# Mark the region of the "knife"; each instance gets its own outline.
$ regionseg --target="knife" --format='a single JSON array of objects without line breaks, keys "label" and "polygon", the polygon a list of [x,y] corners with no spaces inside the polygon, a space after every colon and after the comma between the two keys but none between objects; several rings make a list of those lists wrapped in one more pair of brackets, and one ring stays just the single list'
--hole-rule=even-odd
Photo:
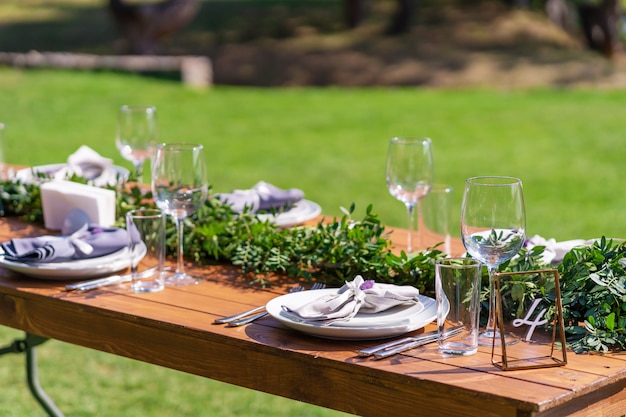
[{"label": "knife", "polygon": [[[405,351],[437,341],[439,338],[439,336],[435,334],[428,337],[417,338],[413,341],[409,342],[405,344],[401,344],[390,348],[377,351],[374,354],[375,359],[378,360],[386,358]],[[446,339],[459,333],[462,331],[462,326],[458,326],[460,327],[453,328],[445,332],[441,336],[441,340]]]},{"label": "knife", "polygon": [[[436,339],[438,335],[438,331],[436,330],[434,331],[426,332],[417,336],[403,338],[394,340],[368,348],[362,349],[356,352],[360,355],[358,356],[367,357],[373,355],[377,352],[385,350],[395,346],[403,345],[412,342],[419,342],[423,340],[428,340],[434,337]],[[461,326],[458,326],[451,329],[451,331],[455,331],[460,330]]]},{"label": "knife", "polygon": [[424,339],[428,339],[434,336],[436,337],[439,331],[435,330],[435,331],[426,332],[418,336],[412,337],[407,337],[400,339],[394,340],[368,348],[362,349],[357,352],[360,356],[365,357],[373,355],[376,352],[391,348],[392,347],[407,343]]},{"label": "knife", "polygon": [[[71,291],[77,291],[81,292],[112,285],[124,283],[132,281],[132,274],[128,273],[129,274],[118,275],[114,275],[102,278],[95,279],[66,285],[66,290]],[[150,275],[157,269],[157,265],[143,271],[139,274],[139,278],[145,277]],[[169,267],[164,267],[162,271],[166,271],[172,269]]]},{"label": "knife", "polygon": [[66,290],[71,291],[86,291],[106,286],[128,282],[132,280],[132,274],[125,274],[123,275],[114,275],[102,278],[95,279],[66,285]]}]

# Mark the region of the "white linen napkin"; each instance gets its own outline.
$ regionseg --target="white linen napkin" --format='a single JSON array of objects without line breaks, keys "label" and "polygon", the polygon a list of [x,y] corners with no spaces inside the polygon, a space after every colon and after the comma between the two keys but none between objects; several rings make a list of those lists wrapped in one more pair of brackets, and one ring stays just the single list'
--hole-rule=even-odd
[{"label": "white linen napkin", "polygon": [[576,246],[584,245],[589,243],[589,241],[581,239],[571,240],[560,242],[556,242],[555,238],[546,239],[539,235],[535,235],[526,241],[525,246],[527,249],[531,249],[536,246],[545,246],[543,257],[544,262],[548,264],[557,265],[562,262],[564,256]]},{"label": "white linen napkin", "polygon": [[91,222],[107,227],[111,226],[115,223],[116,215],[116,191],[63,180],[55,180],[41,184],[41,197],[45,227],[50,230],[63,230],[64,223],[71,212],[78,209],[84,212]]},{"label": "white linen napkin", "polygon": [[57,171],[54,175],[54,179],[65,179],[69,178],[73,175],[89,180],[92,185],[100,187],[108,185],[115,185],[118,181],[117,172],[114,168],[112,159],[102,157],[95,151],[86,145],[82,145],[79,149],[68,157],[66,166]]},{"label": "white linen napkin", "polygon": [[264,181],[260,181],[250,189],[244,190],[237,189],[229,193],[223,193],[215,194],[215,197],[226,204],[230,204],[233,210],[240,213],[246,208],[253,212],[264,211],[279,210],[297,202],[303,199],[304,195],[303,191],[296,188],[282,189]]},{"label": "white linen napkin", "polygon": [[376,283],[372,280],[364,280],[359,274],[353,281],[347,282],[335,293],[328,294],[302,305],[282,305],[283,310],[292,314],[304,322],[316,322],[327,326],[338,321],[348,321],[358,313],[367,313],[371,314],[384,311],[395,306],[406,304],[413,305],[420,303],[418,290],[411,286],[399,286],[391,284]]}]

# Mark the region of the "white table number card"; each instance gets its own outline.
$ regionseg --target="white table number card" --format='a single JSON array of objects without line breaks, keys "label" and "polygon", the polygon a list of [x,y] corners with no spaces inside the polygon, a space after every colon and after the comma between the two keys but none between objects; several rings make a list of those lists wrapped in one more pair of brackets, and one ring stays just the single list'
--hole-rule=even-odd
[{"label": "white table number card", "polygon": [[[492,363],[503,370],[531,369],[566,365],[566,345],[561,298],[559,284],[559,275],[556,269],[500,273],[494,275],[494,283],[496,295],[495,315],[496,329],[492,346]],[[528,349],[531,344],[534,349]]]}]

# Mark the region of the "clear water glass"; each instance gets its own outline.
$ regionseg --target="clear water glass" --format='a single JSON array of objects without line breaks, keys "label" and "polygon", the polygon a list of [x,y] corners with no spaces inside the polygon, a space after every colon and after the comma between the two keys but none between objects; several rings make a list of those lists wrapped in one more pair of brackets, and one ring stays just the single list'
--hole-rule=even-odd
[{"label": "clear water glass", "polygon": [[139,182],[142,179],[144,162],[152,157],[156,145],[158,141],[158,136],[156,114],[156,107],[152,106],[135,106],[125,105],[119,108],[118,114],[116,140],[116,145],[118,150],[123,158],[131,162],[135,168],[135,174]]},{"label": "clear water glass", "polygon": [[165,278],[165,285],[180,286],[196,284],[200,281],[185,272],[183,257],[184,230],[184,219],[198,210],[205,202],[208,192],[204,151],[202,145],[187,143],[167,143],[157,145],[152,168],[152,189],[155,202],[160,209],[175,219],[178,239],[177,262],[176,273]]},{"label": "clear water glass", "polygon": [[415,218],[417,214],[419,225],[420,209],[419,204],[421,199],[427,195],[433,184],[434,168],[432,142],[430,138],[394,137],[389,141],[386,165],[386,182],[390,194],[404,204],[407,210],[408,218],[407,253],[410,254],[414,249],[412,238],[414,232]]},{"label": "clear water glass", "polygon": [[[509,260],[518,253],[524,242],[526,234],[526,221],[522,182],[518,178],[499,176],[471,177],[466,181],[461,212],[461,235],[463,243],[468,253],[473,257],[481,261],[487,268],[489,276],[489,310],[487,327],[479,334],[479,344],[485,346],[491,346],[494,341],[498,344],[499,339],[495,327],[495,296],[493,284],[493,275],[501,264]],[[513,339],[505,337],[505,343],[515,343]]]}]

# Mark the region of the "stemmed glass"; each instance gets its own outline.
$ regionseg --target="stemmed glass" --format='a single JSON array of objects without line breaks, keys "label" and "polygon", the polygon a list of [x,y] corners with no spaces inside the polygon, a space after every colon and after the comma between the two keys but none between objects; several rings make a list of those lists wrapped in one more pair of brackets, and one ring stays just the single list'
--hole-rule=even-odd
[{"label": "stemmed glass", "polygon": [[407,254],[413,251],[412,236],[415,220],[415,210],[416,206],[418,220],[420,215],[420,200],[427,195],[433,183],[434,170],[433,163],[432,141],[428,138],[394,137],[389,142],[386,167],[386,180],[389,191],[393,197],[404,203],[407,209],[409,222],[407,242]]},{"label": "stemmed glass", "polygon": [[179,143],[157,144],[152,169],[152,189],[155,202],[160,209],[175,218],[178,238],[177,263],[176,272],[165,278],[165,284],[172,286],[181,286],[197,284],[199,280],[187,274],[184,269],[183,252],[183,240],[184,219],[198,210],[206,200],[208,192],[208,185],[206,179],[206,170],[203,146],[199,144]]},{"label": "stemmed glass", "polygon": [[[518,178],[497,176],[472,177],[466,180],[461,213],[461,232],[463,244],[469,254],[487,266],[489,277],[489,311],[487,327],[479,334],[479,344],[485,346],[491,346],[495,337],[495,343],[499,344],[500,339],[495,328],[495,295],[493,283],[493,277],[499,266],[516,255],[522,246],[525,239],[525,210],[522,183]],[[515,343],[514,339],[505,335],[505,344]]]},{"label": "stemmed glass", "polygon": [[156,116],[156,108],[153,106],[135,106],[123,105],[118,112],[116,145],[122,157],[134,164],[137,180],[140,181],[143,173],[143,167],[144,161],[152,156],[158,139]]}]

